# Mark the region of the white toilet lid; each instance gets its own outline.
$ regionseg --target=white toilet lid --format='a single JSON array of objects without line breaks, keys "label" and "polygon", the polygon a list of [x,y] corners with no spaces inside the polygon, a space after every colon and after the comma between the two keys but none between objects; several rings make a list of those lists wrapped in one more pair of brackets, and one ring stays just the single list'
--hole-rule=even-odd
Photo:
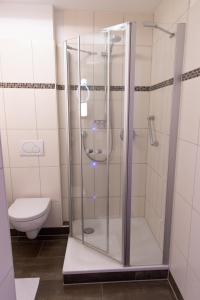
[{"label": "white toilet lid", "polygon": [[8,211],[9,217],[14,220],[19,221],[25,221],[32,220],[38,218],[44,214],[48,208],[50,204],[50,198],[19,198],[14,201],[14,202],[10,207]]}]

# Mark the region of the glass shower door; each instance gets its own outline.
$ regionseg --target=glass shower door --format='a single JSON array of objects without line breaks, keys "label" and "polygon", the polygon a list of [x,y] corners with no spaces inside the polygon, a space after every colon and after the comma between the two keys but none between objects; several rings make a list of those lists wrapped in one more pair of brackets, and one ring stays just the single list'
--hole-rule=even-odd
[{"label": "glass shower door", "polygon": [[107,151],[107,131],[108,125],[107,108],[107,37],[105,33],[101,32],[94,35],[80,36],[80,77],[79,81],[80,97],[80,109],[81,143],[82,180],[83,226],[83,240],[85,244],[96,248],[104,252],[108,252],[108,173],[107,162],[108,158]]},{"label": "glass shower door", "polygon": [[122,234],[124,227],[123,211],[126,200],[127,177],[126,170],[127,166],[128,124],[129,104],[128,100],[129,92],[129,74],[130,58],[129,54],[130,44],[130,24],[126,23],[111,27],[91,35],[80,36],[73,45],[72,41],[67,41],[68,63],[69,70],[68,74],[68,98],[71,109],[70,118],[70,126],[71,130],[70,147],[71,191],[70,195],[72,236],[81,240],[86,245],[92,247],[105,254],[117,260],[122,262],[124,236]]}]

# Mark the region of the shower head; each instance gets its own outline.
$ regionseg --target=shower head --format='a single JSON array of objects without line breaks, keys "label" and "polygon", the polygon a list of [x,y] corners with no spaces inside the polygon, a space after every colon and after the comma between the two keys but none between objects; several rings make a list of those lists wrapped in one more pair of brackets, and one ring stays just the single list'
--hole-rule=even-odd
[{"label": "shower head", "polygon": [[157,29],[169,35],[170,39],[171,38],[175,36],[175,33],[169,31],[163,28],[152,22],[145,22],[144,21],[143,26],[147,28],[152,28]]},{"label": "shower head", "polygon": [[121,41],[121,37],[117,35],[114,34],[112,35],[110,41],[111,39],[111,43],[116,43]]},{"label": "shower head", "polygon": [[[110,36],[110,53],[112,53],[113,49],[115,43],[117,43],[121,41],[121,37],[119,35],[113,34]],[[101,56],[105,57],[107,56],[107,52],[106,51],[102,51],[101,54]]]}]

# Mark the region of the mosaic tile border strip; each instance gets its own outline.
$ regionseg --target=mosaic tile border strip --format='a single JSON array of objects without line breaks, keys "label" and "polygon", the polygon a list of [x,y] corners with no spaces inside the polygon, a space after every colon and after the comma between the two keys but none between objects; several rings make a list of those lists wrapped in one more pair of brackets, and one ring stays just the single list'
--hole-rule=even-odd
[{"label": "mosaic tile border strip", "polygon": [[[104,91],[105,89],[105,87],[104,86],[92,85],[88,85],[89,90],[92,91]],[[124,86],[111,86],[110,89],[112,91],[124,91]],[[65,90],[65,85],[61,85],[60,84],[56,85],[57,90]],[[78,89],[78,85],[71,85],[70,88],[70,90],[76,90]],[[81,90],[86,90],[86,88],[85,87],[81,87]]]},{"label": "mosaic tile border strip", "polygon": [[37,89],[55,89],[55,87],[56,85],[52,83],[8,83],[0,82],[0,88],[20,88]]},{"label": "mosaic tile border strip", "polygon": [[59,84],[57,84],[56,87],[57,90],[65,90],[65,85]]},{"label": "mosaic tile border strip", "polygon": [[[56,85],[51,83],[47,84],[48,83],[8,83],[0,82],[0,88],[18,88],[37,89],[50,89],[65,90],[65,85],[61,84],[56,84]],[[104,91],[106,87],[102,86],[97,86],[90,85],[88,87],[90,91]],[[150,87],[148,86],[136,86],[135,89],[137,91],[150,91]],[[124,91],[124,86],[111,86],[110,89],[110,91]],[[78,86],[76,85],[71,85],[70,88],[72,90],[77,90]],[[80,89],[85,90],[84,86]]]},{"label": "mosaic tile border strip", "polygon": [[167,86],[173,85],[174,80],[173,78],[169,78],[171,79],[166,80],[151,86],[149,88],[150,91],[153,91],[158,89],[163,88]]},{"label": "mosaic tile border strip", "polygon": [[181,76],[182,81],[184,81],[195,78],[200,76],[200,68],[196,68],[198,69],[195,69],[191,71],[185,72],[187,73],[182,74],[182,78]]},{"label": "mosaic tile border strip", "polygon": [[[16,83],[4,82],[0,82],[0,88],[18,88],[39,89],[52,89],[63,90],[65,89],[65,85],[61,84],[47,83]],[[168,86],[173,85],[174,80],[175,79],[171,78],[169,79],[161,82],[151,86],[135,86],[135,91],[147,92],[156,90]],[[200,76],[200,67],[182,74],[181,79],[183,81],[189,80]],[[101,85],[89,85],[88,87],[90,91],[104,91],[105,87]],[[124,91],[124,86],[116,85],[117,86],[112,86],[110,87],[110,91]],[[72,90],[77,90],[78,86],[76,85],[71,85],[70,88]],[[84,86],[83,88],[82,86],[82,90],[85,90]]]},{"label": "mosaic tile border strip", "polygon": [[[92,91],[104,91],[105,89],[105,87],[103,86],[90,86],[92,85],[88,86],[89,90]],[[150,87],[148,86],[136,86],[135,89],[135,91],[150,91]],[[124,91],[124,86],[111,86],[110,90],[113,91]],[[60,84],[56,85],[57,90],[65,90],[65,85],[58,85]],[[70,88],[72,90],[77,90],[78,86],[76,85],[71,85]],[[84,86],[83,88],[82,86],[82,90],[85,90]]]},{"label": "mosaic tile border strip", "polygon": [[135,91],[144,92],[149,92],[151,89],[151,87],[149,86],[135,86]]}]

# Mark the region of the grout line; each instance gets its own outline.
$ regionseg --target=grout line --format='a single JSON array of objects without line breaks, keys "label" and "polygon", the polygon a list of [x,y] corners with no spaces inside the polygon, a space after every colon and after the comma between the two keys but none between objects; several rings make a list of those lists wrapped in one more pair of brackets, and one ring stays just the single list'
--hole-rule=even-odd
[{"label": "grout line", "polygon": [[167,279],[170,287],[174,295],[176,300],[179,300],[173,288],[173,286],[172,286],[170,281],[169,278]]},{"label": "grout line", "polygon": [[104,295],[103,288],[103,283],[101,283],[101,299],[103,300],[104,296],[103,293]]},{"label": "grout line", "polygon": [[43,239],[39,250],[36,256],[37,259],[40,255],[42,249],[44,245],[44,241]]}]

